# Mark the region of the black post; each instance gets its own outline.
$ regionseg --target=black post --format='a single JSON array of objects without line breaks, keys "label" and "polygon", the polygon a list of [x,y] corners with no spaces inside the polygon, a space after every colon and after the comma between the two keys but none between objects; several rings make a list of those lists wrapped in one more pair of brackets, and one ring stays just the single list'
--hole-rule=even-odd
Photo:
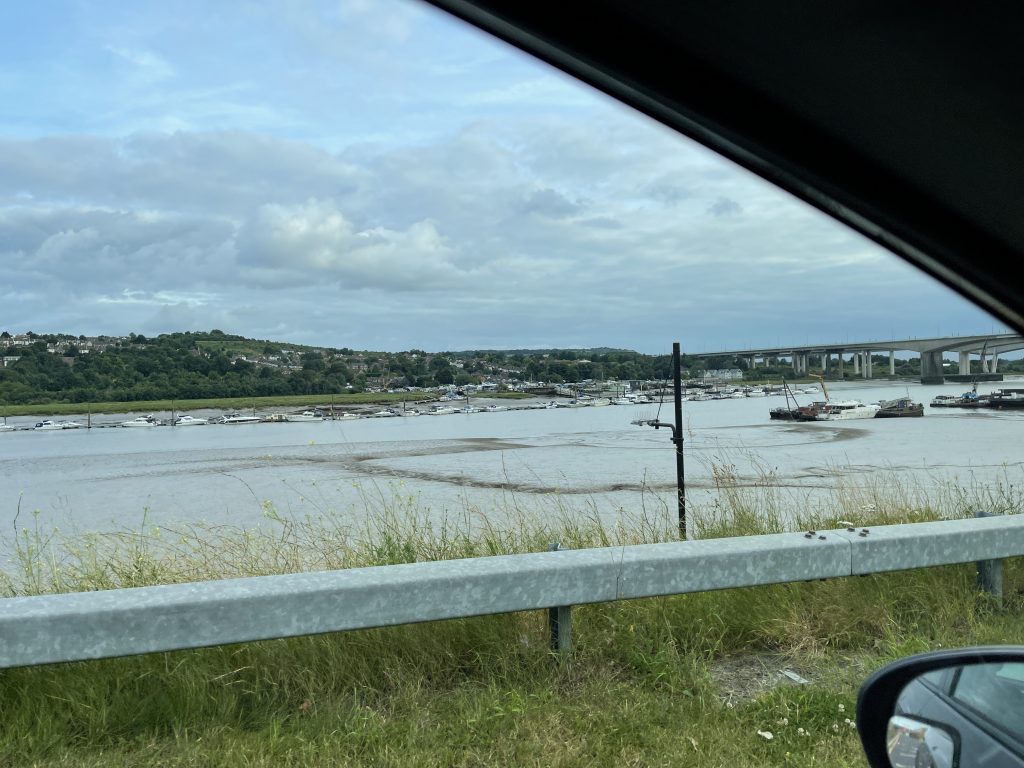
[{"label": "black post", "polygon": [[673,342],[673,349],[674,409],[675,428],[673,430],[673,439],[676,449],[677,488],[679,533],[681,539],[686,540],[685,480],[684,475],[683,436],[680,360],[680,342]]}]

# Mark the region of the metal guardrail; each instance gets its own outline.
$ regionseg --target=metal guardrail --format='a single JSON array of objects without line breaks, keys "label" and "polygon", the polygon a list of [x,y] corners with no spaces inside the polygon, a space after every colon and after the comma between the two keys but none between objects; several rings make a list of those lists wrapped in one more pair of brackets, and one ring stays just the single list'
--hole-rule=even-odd
[{"label": "metal guardrail", "polygon": [[[561,624],[568,623],[568,606],[609,601],[877,573],[1024,555],[1024,514],[860,529],[847,529],[502,556],[103,591],[0,599],[0,668],[131,655],[241,642],[557,607]],[[567,637],[552,639],[565,651]]]}]

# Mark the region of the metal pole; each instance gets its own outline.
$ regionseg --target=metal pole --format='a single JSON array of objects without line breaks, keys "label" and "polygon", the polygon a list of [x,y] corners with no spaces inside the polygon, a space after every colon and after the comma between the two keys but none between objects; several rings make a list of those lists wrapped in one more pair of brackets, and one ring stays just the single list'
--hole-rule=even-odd
[{"label": "metal pole", "polygon": [[[572,616],[571,605],[553,606],[548,609],[549,642],[551,651],[564,658],[571,652],[572,644]],[[548,551],[562,551],[560,543],[553,543],[548,546]]]},{"label": "metal pole", "polygon": [[677,495],[678,505],[678,519],[680,539],[686,540],[685,480],[684,476],[683,433],[680,361],[680,342],[673,342],[673,349],[674,409],[674,419],[673,440],[676,450]]},{"label": "metal pole", "polygon": [[[980,590],[990,596],[992,604],[997,610],[1001,610],[1003,606],[1003,559],[990,559],[977,561],[977,583]],[[978,511],[974,516],[979,518],[996,516],[986,511]]]}]

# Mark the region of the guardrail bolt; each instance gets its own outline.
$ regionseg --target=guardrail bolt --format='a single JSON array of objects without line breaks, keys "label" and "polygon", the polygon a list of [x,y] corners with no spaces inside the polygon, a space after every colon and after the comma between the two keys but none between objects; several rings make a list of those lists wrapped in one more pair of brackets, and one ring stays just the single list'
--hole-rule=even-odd
[{"label": "guardrail bolt", "polygon": [[[572,623],[571,606],[557,606],[548,608],[548,620],[550,644],[551,651],[562,657],[567,657],[571,651],[572,639]],[[549,545],[548,550],[554,552],[563,550],[561,544],[556,542]]]}]

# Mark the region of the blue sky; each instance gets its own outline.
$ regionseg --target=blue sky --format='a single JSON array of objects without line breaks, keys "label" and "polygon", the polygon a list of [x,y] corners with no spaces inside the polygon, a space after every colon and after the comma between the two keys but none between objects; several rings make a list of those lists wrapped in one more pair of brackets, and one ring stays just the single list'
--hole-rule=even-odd
[{"label": "blue sky", "polygon": [[1003,326],[886,252],[708,151],[430,7],[400,0],[319,3],[298,2],[10,3],[0,6],[0,327],[14,332],[143,333],[211,329],[282,341],[385,350],[613,346],[662,353],[677,339],[689,350],[999,331]]}]

